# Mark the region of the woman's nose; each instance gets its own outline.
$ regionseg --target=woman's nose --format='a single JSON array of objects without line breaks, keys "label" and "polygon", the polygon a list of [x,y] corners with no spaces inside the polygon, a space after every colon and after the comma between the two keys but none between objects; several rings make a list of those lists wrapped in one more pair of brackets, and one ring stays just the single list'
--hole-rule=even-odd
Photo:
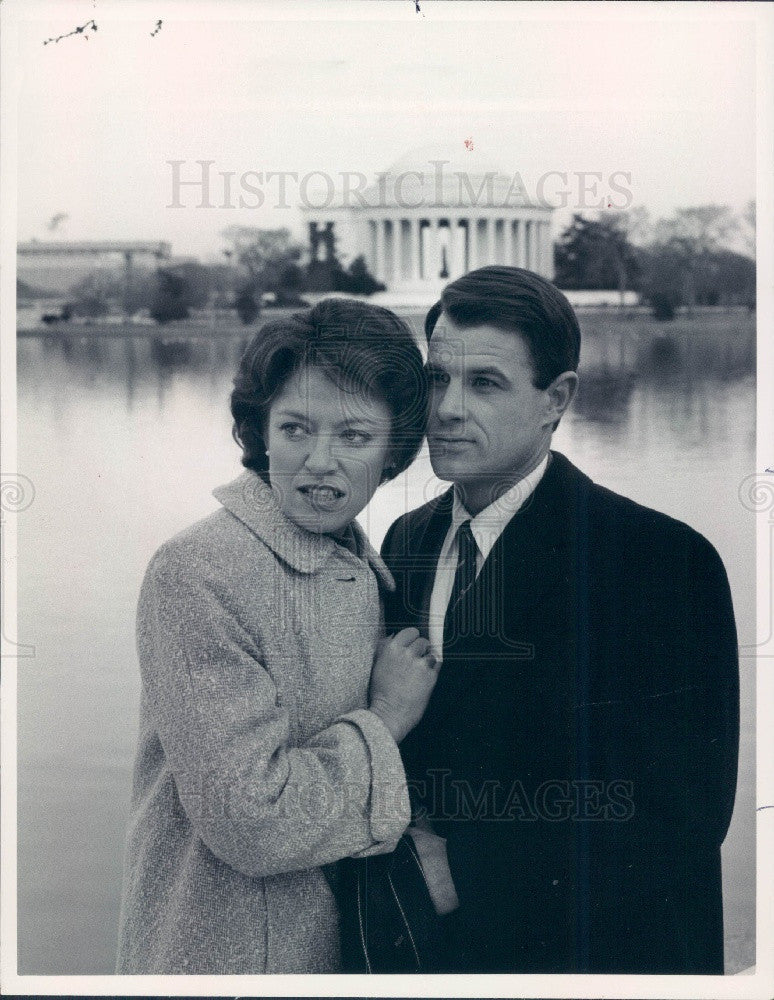
[{"label": "woman's nose", "polygon": [[332,441],[330,436],[321,434],[312,440],[312,445],[305,461],[306,468],[315,475],[322,475],[334,471],[337,466],[337,460],[332,448]]}]

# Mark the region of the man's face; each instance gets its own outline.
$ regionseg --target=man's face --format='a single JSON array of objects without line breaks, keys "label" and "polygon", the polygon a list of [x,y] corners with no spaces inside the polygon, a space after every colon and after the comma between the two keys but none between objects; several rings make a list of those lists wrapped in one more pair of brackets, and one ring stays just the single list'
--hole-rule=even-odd
[{"label": "man's face", "polygon": [[429,342],[428,366],[431,378],[432,393],[428,437],[431,461],[435,474],[441,479],[453,482],[461,488],[466,506],[473,515],[483,509],[536,466],[549,448],[556,413],[551,409],[548,393],[533,386],[533,365],[523,336],[486,325],[461,328],[442,313]]}]

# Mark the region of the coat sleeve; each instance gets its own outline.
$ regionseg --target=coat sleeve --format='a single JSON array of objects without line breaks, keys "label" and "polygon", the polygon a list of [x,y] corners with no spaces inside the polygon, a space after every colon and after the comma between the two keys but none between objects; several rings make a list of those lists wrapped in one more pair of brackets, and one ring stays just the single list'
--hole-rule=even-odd
[{"label": "coat sleeve", "polygon": [[632,841],[642,849],[673,851],[718,850],[725,837],[732,817],[736,788],[739,741],[739,679],[737,638],[731,595],[725,569],[717,552],[704,538],[691,531],[680,577],[685,584],[675,591],[674,607],[661,612],[663,626],[654,628],[650,656],[664,679],[659,686],[620,712],[606,711],[603,717],[613,738],[606,759],[597,759],[598,768],[607,763],[609,776],[616,766],[621,777],[627,769],[632,779],[632,816],[617,825],[616,841]]},{"label": "coat sleeve", "polygon": [[203,572],[194,572],[183,556],[162,546],[149,567],[141,591],[138,613],[138,648],[142,678],[152,716],[184,810],[202,841],[217,857],[245,875],[260,877],[318,866],[357,853],[381,853],[399,838],[410,818],[404,771],[397,746],[379,717],[364,708],[349,712],[302,745],[290,745],[290,709],[281,703],[254,637],[242,626],[217,580]]}]

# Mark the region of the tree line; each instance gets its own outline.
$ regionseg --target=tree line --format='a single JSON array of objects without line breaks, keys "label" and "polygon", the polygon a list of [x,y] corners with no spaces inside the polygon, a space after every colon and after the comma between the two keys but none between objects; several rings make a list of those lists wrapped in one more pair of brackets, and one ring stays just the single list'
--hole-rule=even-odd
[{"label": "tree line", "polygon": [[345,268],[334,251],[327,261],[301,263],[305,248],[293,239],[289,230],[233,226],[222,233],[226,246],[223,252],[224,263],[204,264],[191,259],[150,269],[135,266],[128,284],[125,275],[113,268],[97,268],[71,286],[66,313],[57,318],[64,319],[74,315],[96,318],[118,311],[128,315],[145,312],[159,323],[188,318],[192,310],[208,308],[212,309],[235,310],[244,324],[252,324],[264,308],[304,306],[304,291],[334,292],[369,295],[386,287],[372,277],[362,256],[356,258]]},{"label": "tree line", "polygon": [[743,305],[753,310],[756,296],[755,255],[755,202],[750,202],[738,217],[726,206],[712,204],[679,209],[670,217],[653,222],[645,209],[622,212],[603,212],[593,219],[576,214],[555,245],[555,282],[561,289],[612,289],[638,292],[659,320],[670,320],[681,306]]},{"label": "tree line", "polygon": [[[617,290],[637,292],[659,320],[672,319],[679,307],[726,305],[755,306],[755,202],[751,202],[738,217],[726,206],[708,205],[679,209],[669,218],[652,221],[646,209],[601,212],[594,219],[576,213],[554,246],[555,284],[564,290]],[[117,308],[129,315],[144,310],[159,323],[186,318],[194,308],[234,309],[244,324],[253,323],[263,308],[303,306],[305,291],[368,295],[385,288],[370,273],[362,255],[344,267],[339,258],[332,233],[326,258],[302,263],[305,249],[287,230],[232,226],[222,233],[225,244],[222,263],[204,264],[191,260],[152,269],[135,268],[129,285],[117,270],[96,269],[72,287],[69,314],[99,317]]]}]

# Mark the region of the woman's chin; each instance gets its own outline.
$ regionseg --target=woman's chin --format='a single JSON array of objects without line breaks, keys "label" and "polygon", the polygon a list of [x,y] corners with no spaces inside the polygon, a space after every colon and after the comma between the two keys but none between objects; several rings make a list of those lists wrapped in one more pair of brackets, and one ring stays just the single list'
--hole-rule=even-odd
[{"label": "woman's chin", "polygon": [[309,532],[319,534],[334,534],[344,530],[349,525],[356,515],[345,508],[337,511],[305,510],[285,510],[286,516],[298,526]]}]

